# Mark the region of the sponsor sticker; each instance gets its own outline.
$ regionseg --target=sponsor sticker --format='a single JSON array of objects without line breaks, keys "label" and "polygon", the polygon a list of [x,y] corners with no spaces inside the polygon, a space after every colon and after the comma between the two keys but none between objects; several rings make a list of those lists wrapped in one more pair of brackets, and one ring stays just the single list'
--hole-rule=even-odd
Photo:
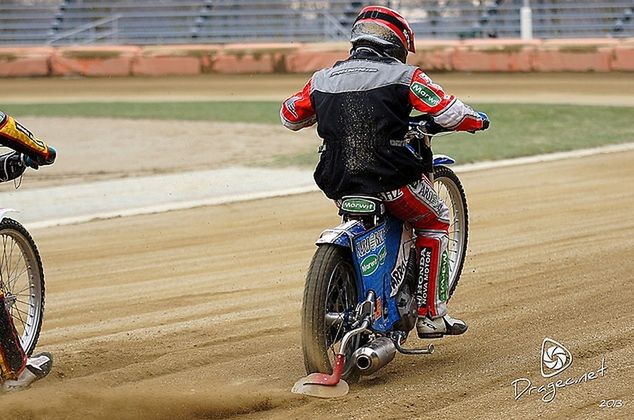
[{"label": "sponsor sticker", "polygon": [[[31,131],[30,131],[16,120],[9,118],[9,123],[7,128],[5,128],[5,132],[7,130],[10,137],[15,137],[19,142],[26,143],[30,142],[38,147],[43,150],[46,150],[46,145],[42,141],[35,137]],[[11,125],[13,125],[15,129],[14,134],[12,133],[12,129]]]},{"label": "sponsor sticker", "polygon": [[400,287],[404,280],[407,266],[407,259],[401,256],[400,252],[394,269],[391,273],[390,292],[390,297],[394,297],[397,293]]},{"label": "sponsor sticker", "polygon": [[439,287],[439,300],[446,302],[448,297],[448,290],[449,268],[449,263],[448,254],[446,249],[441,256],[440,266]]},{"label": "sponsor sticker", "polygon": [[441,211],[443,204],[439,198],[437,193],[430,184],[424,181],[418,181],[412,186],[408,186],[412,192],[412,193],[421,198],[422,198],[426,205],[436,212],[438,215]]},{"label": "sponsor sticker", "polygon": [[423,307],[426,305],[428,294],[428,289],[430,276],[431,264],[432,249],[428,247],[421,248],[420,261],[420,272],[416,296],[418,307]]},{"label": "sponsor sticker", "polygon": [[298,96],[293,96],[286,101],[285,105],[288,110],[294,118],[299,118],[296,109],[295,104],[298,100],[302,99]]},{"label": "sponsor sticker", "polygon": [[431,78],[427,75],[424,73],[419,73],[419,78],[426,82],[426,84],[430,84],[433,83]]},{"label": "sponsor sticker", "polygon": [[381,198],[386,201],[393,201],[399,198],[403,195],[403,192],[399,189],[395,190],[381,193]]},{"label": "sponsor sticker", "polygon": [[386,248],[384,245],[379,251],[378,254],[379,261],[379,265],[383,265],[384,264],[387,253]]},{"label": "sponsor sticker", "polygon": [[25,127],[16,120],[15,122],[15,126],[17,130],[21,132],[30,139],[33,140],[34,140],[34,135]]},{"label": "sponsor sticker", "polygon": [[391,273],[390,288],[390,297],[394,297],[398,291],[405,278],[411,246],[410,239],[411,241],[411,233],[405,225],[404,225],[402,230],[399,250],[394,267]]},{"label": "sponsor sticker", "polygon": [[382,312],[382,301],[380,297],[379,296],[376,300],[375,312],[374,317],[375,315],[375,319],[381,318]]},{"label": "sponsor sticker", "polygon": [[371,254],[364,258],[361,262],[361,271],[364,276],[369,276],[373,274],[377,270],[379,266],[379,258],[376,254]]},{"label": "sponsor sticker", "polygon": [[432,90],[423,84],[418,82],[414,82],[411,87],[412,92],[426,104],[431,107],[435,107],[441,102],[441,98]]},{"label": "sponsor sticker", "polygon": [[373,251],[384,245],[385,241],[385,229],[379,229],[371,233],[361,240],[355,243],[356,252],[358,257],[361,258]]},{"label": "sponsor sticker", "polygon": [[374,201],[366,200],[359,198],[348,198],[341,203],[341,209],[347,211],[351,213],[370,213],[376,210],[376,204]]},{"label": "sponsor sticker", "polygon": [[375,73],[379,71],[377,68],[358,67],[356,68],[348,68],[342,69],[335,71],[332,72],[329,77],[333,77],[345,74],[360,73]]}]

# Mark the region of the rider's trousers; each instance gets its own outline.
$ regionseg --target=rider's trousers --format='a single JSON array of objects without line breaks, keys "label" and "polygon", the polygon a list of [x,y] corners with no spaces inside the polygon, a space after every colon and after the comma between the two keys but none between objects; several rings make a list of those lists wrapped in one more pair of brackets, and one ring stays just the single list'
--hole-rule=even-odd
[{"label": "rider's trousers", "polygon": [[430,181],[425,177],[420,180],[396,190],[381,194],[387,208],[392,215],[409,223],[414,229],[416,236],[415,244],[419,263],[419,276],[416,297],[418,304],[419,316],[427,316],[434,318],[444,316],[447,312],[449,262],[447,249],[448,245],[449,215],[448,208],[435,191]]},{"label": "rider's trousers", "polygon": [[13,320],[6,305],[3,292],[0,289],[0,379],[5,380],[17,379],[18,375],[22,372],[27,362],[27,358],[20,344],[17,332],[14,325]]}]

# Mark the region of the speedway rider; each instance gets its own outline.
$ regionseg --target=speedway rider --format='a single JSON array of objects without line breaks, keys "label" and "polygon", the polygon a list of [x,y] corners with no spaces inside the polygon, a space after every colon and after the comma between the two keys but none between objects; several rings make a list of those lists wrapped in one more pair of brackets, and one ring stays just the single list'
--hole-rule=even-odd
[{"label": "speedway rider", "polygon": [[283,125],[294,131],[318,123],[317,130],[323,141],[321,157],[314,174],[315,181],[329,199],[338,200],[347,195],[369,195],[381,197],[391,214],[409,223],[415,230],[417,256],[420,262],[420,272],[417,291],[418,311],[417,332],[422,339],[465,333],[468,326],[462,321],[447,315],[448,260],[447,256],[449,221],[448,208],[433,189],[433,185],[423,173],[428,164],[407,147],[404,138],[408,129],[409,116],[413,108],[432,117],[435,124],[452,131],[474,131],[487,129],[490,123],[486,114],[477,112],[433,82],[420,68],[405,64],[408,52],[415,52],[414,35],[407,21],[397,12],[385,7],[369,6],[362,9],[352,27],[350,57],[314,74],[301,91],[284,101],[280,112]]},{"label": "speedway rider", "polygon": [[[4,390],[16,390],[26,388],[35,381],[45,376],[52,370],[52,356],[45,352],[29,357],[25,354],[18,337],[9,308],[6,304],[2,279],[0,279],[0,382]],[[56,150],[37,138],[27,129],[13,118],[0,111],[0,145],[16,150],[0,156],[0,182],[12,180],[22,175],[27,165],[36,168],[40,165],[51,165],[56,159]]]}]

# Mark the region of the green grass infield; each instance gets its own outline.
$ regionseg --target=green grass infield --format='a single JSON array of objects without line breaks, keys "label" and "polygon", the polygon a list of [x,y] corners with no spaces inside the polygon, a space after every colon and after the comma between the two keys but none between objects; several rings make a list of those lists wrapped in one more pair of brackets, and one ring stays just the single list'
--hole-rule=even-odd
[{"label": "green grass infield", "polygon": [[[488,113],[492,122],[491,129],[474,135],[463,133],[437,139],[434,145],[435,153],[449,154],[462,163],[509,158],[628,142],[634,141],[634,107],[527,104],[473,104],[475,109]],[[140,103],[120,102],[36,104],[11,104],[3,106],[4,111],[19,118],[25,116],[66,117],[93,117],[139,119],[163,119],[252,123],[279,124],[279,102],[182,102]],[[276,158],[269,164],[285,166],[289,165],[310,166],[316,164],[317,156],[314,151],[308,150],[304,153]]]}]

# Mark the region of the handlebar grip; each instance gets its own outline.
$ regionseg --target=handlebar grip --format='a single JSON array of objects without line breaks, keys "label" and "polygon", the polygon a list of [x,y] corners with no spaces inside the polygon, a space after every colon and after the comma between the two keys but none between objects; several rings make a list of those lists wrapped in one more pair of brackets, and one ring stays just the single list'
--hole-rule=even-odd
[{"label": "handlebar grip", "polygon": [[26,166],[34,169],[38,169],[42,165],[49,165],[54,163],[57,154],[56,149],[51,146],[48,146],[49,156],[46,160],[39,162],[29,156],[25,154],[22,154],[22,160]]},{"label": "handlebar grip", "polygon": [[56,158],[57,152],[55,148],[49,145],[48,144],[49,157],[46,161],[45,164],[49,165],[54,163]]},{"label": "handlebar grip", "polygon": [[28,156],[24,154],[23,157],[23,161],[26,166],[34,169],[38,169],[39,167],[39,165],[32,159]]},{"label": "handlebar grip", "polygon": [[478,112],[479,115],[483,122],[482,129],[483,130],[484,130],[488,129],[490,125],[490,121],[489,118],[487,114],[483,112]]}]

